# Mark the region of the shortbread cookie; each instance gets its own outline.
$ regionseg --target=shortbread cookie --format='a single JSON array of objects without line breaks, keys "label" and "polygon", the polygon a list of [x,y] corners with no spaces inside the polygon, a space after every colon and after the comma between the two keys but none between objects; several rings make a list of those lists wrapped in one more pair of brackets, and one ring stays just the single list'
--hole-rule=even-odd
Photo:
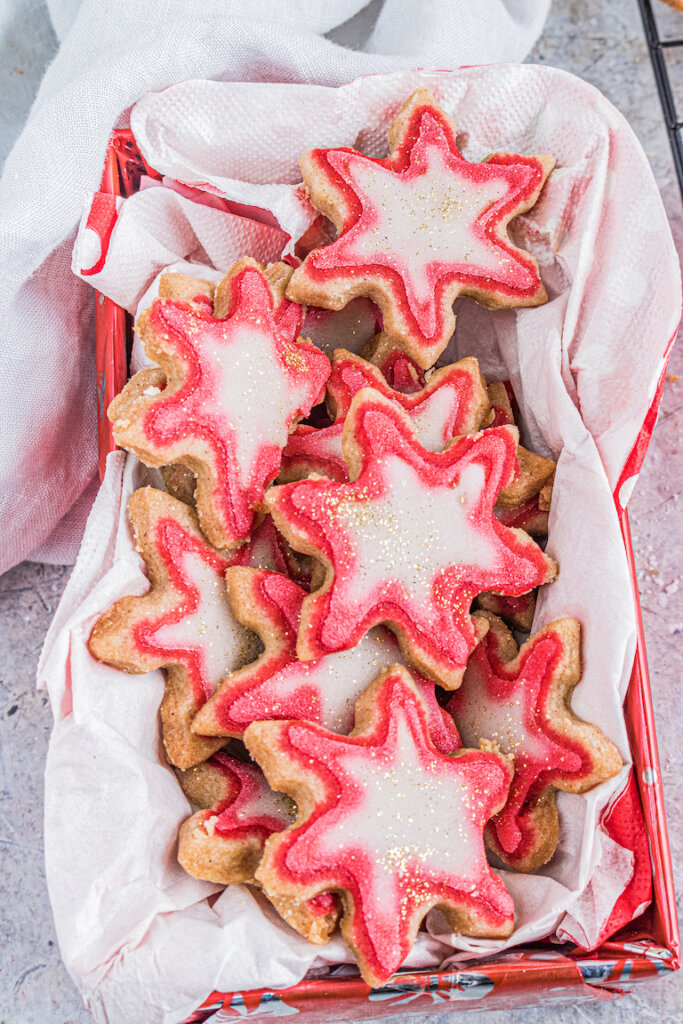
[{"label": "shortbread cookie", "polygon": [[458,687],[470,652],[485,630],[486,620],[470,618],[469,609],[476,594],[490,590],[518,596],[555,577],[558,568],[525,533],[504,528],[492,513],[499,492],[514,473],[517,433],[515,427],[500,427],[457,439],[445,452],[430,453],[417,440],[410,417],[399,406],[374,390],[364,389],[354,399],[344,425],[343,445],[352,483],[313,479],[269,488],[265,504],[294,549],[313,555],[325,565],[324,583],[303,601],[297,652],[303,661],[355,646],[369,629],[383,621],[397,634],[404,656],[413,666],[449,690]]},{"label": "shortbread cookie", "polygon": [[87,644],[93,657],[128,672],[141,673],[164,667],[167,673],[166,692],[160,709],[163,739],[170,762],[184,769],[204,760],[226,742],[193,734],[189,726],[199,708],[229,672],[252,660],[258,652],[258,640],[234,618],[227,599],[224,576],[226,568],[251,556],[248,547],[230,555],[213,548],[202,534],[195,513],[186,505],[163,492],[149,487],[137,490],[130,499],[128,509],[138,548],[147,566],[151,586],[146,595],[123,597],[96,621]]},{"label": "shortbread cookie", "polygon": [[215,316],[191,303],[157,299],[136,324],[148,356],[159,363],[168,381],[160,394],[139,388],[136,375],[112,402],[109,413],[116,442],[153,467],[182,461],[197,477],[195,500],[202,528],[213,545],[220,548],[238,546],[248,537],[256,507],[268,483],[276,476],[291,426],[321,398],[330,368],[328,358],[310,343],[297,338],[302,311],[297,305],[283,301],[281,295],[292,269],[279,263],[266,270],[253,260],[245,259],[235,264],[215,290]]},{"label": "shortbread cookie", "polygon": [[[533,536],[548,536],[548,513],[556,464],[553,460],[539,455],[519,446],[518,451],[518,466],[513,482],[500,493],[498,501],[498,518],[510,528],[523,529]],[[487,389],[491,407],[491,417],[487,426],[511,425],[515,423],[512,391],[507,382],[498,381],[488,384]]]},{"label": "shortbread cookie", "polygon": [[[518,506],[513,506],[499,509],[497,514],[500,521],[510,528],[521,529],[534,537],[547,537],[548,533],[550,496],[552,495],[552,483],[544,485],[540,492]],[[543,508],[544,503],[549,507]]]},{"label": "shortbread cookie", "polygon": [[483,426],[490,413],[488,395],[475,358],[468,358],[434,371],[429,376],[423,388],[410,394],[399,393],[391,387],[380,369],[360,357],[339,348],[334,354],[331,373],[327,387],[327,402],[330,413],[337,421],[345,419],[353,399],[363,388],[372,388],[396,403],[410,415],[418,441],[431,451],[442,451],[456,436],[475,432]]},{"label": "shortbread cookie", "polygon": [[555,789],[581,794],[618,773],[622,766],[621,755],[597,726],[579,720],[570,708],[571,693],[581,677],[580,644],[580,624],[572,618],[558,619],[535,634],[518,651],[513,637],[499,619],[488,613],[489,631],[471,657],[461,686],[448,703],[467,745],[476,745],[483,738],[498,745],[501,752],[514,756],[515,771],[507,802],[486,829],[487,843],[507,865],[521,871],[533,871],[551,858],[558,844],[559,825],[555,799]]},{"label": "shortbread cookie", "polygon": [[259,768],[220,752],[205,762],[178,774],[180,784],[187,797],[201,809],[184,822],[179,831],[178,861],[195,878],[222,884],[251,883],[261,858],[266,839],[272,834],[288,827],[295,820],[296,810],[289,798],[271,790]]},{"label": "shortbread cookie", "polygon": [[515,419],[512,404],[512,391],[508,383],[503,381],[488,382],[487,389],[491,411],[491,418],[487,426],[515,425]]},{"label": "shortbread cookie", "polygon": [[[500,491],[497,502],[497,507],[505,513],[514,511],[517,515],[521,517],[520,508],[525,504],[538,496],[540,492],[554,476],[556,465],[553,460],[530,451],[518,444],[517,455],[517,464],[514,477],[508,485]],[[531,524],[531,517],[525,515],[523,520]],[[517,518],[514,522],[506,524],[518,526]]]},{"label": "shortbread cookie", "polygon": [[[196,304],[211,314],[214,312],[214,297],[216,286],[213,281],[198,279],[181,273],[168,273],[161,276],[158,289],[158,297]],[[194,507],[194,498],[196,482],[194,473],[187,467],[181,464],[172,464],[161,468],[161,472],[166,488],[171,495]],[[162,376],[161,391],[166,386],[165,373]]]},{"label": "shortbread cookie", "polygon": [[[254,873],[260,861],[266,839],[272,834],[287,827],[295,819],[296,809],[288,798],[270,789],[260,769],[219,752],[208,761],[178,775],[181,787],[190,800],[202,809],[185,821],[179,831],[178,860],[187,872],[195,878],[220,884],[255,883]],[[339,902],[332,893],[322,893],[305,903],[278,901],[277,909],[283,918],[300,932],[318,943],[326,942],[336,927],[339,915]]]},{"label": "shortbread cookie", "polygon": [[[158,287],[158,299],[172,299],[189,303],[212,314],[214,307],[215,282],[178,273],[166,273],[161,276]],[[195,476],[189,468],[180,463],[161,467],[161,472],[166,488],[171,495],[188,504],[194,506]],[[136,376],[136,380],[144,385],[140,393],[148,397],[161,393],[166,388],[166,376],[161,369],[155,367],[146,369]]]},{"label": "shortbread cookie", "polygon": [[293,721],[253,723],[244,736],[249,750],[263,768],[270,785],[294,798],[298,809],[296,823],[268,839],[256,876],[268,895],[287,896],[300,902],[326,890],[340,893],[343,904],[342,934],[354,953],[366,983],[377,988],[399,969],[414,943],[422,919],[433,906],[442,910],[452,930],[469,935],[505,938],[513,929],[514,904],[503,883],[487,864],[482,834],[487,819],[504,804],[512,773],[508,761],[496,753],[466,750],[449,757],[437,751],[430,739],[426,710],[405,667],[395,666],[383,672],[356,703],[354,733],[349,737],[339,737],[314,724]]},{"label": "shortbread cookie", "polygon": [[499,617],[511,627],[519,631],[528,633],[532,626],[536,603],[536,590],[516,597],[487,592],[476,597],[475,608],[489,612]]},{"label": "shortbread cookie", "polygon": [[452,304],[460,293],[492,308],[538,305],[548,300],[534,257],[511,242],[507,231],[510,221],[534,205],[554,164],[554,157],[493,153],[481,164],[467,162],[459,152],[453,123],[426,89],[417,90],[406,102],[389,128],[390,157],[373,159],[349,148],[314,150],[301,156],[300,168],[313,205],[336,225],[337,240],[311,252],[293,274],[286,294],[295,301],[339,310],[359,294],[371,297],[383,314],[383,331],[425,369],[435,363],[456,328]]},{"label": "shortbread cookie", "polygon": [[[214,306],[214,296],[217,288],[214,282],[178,273],[169,273],[161,275],[158,291],[158,298],[173,299],[198,305],[209,313],[215,315]],[[194,507],[196,479],[194,473],[185,465],[178,463],[162,467],[161,472],[166,488],[171,495]],[[165,387],[166,379],[162,372],[160,391]]]},{"label": "shortbread cookie", "polygon": [[[367,633],[353,649],[327,655],[315,661],[303,662],[297,659],[296,646],[302,606],[306,593],[289,580],[252,569],[236,567],[225,574],[231,606],[237,619],[260,637],[264,650],[259,659],[228,676],[210,701],[201,708],[193,724],[194,730],[201,735],[241,736],[252,721],[295,718],[318,723],[331,731],[346,734],[353,728],[355,702],[381,670],[401,660],[398,644],[389,631],[379,626]],[[414,681],[425,704],[433,743],[443,753],[450,753],[461,745],[451,717],[436,702],[434,683],[416,673]]]},{"label": "shortbread cookie", "polygon": [[214,297],[217,285],[212,281],[193,277],[185,274],[172,272],[163,274],[159,280],[158,297],[162,299],[170,299],[195,304],[205,309],[212,314],[214,310]]},{"label": "shortbread cookie", "polygon": [[420,368],[400,349],[393,348],[388,352],[380,350],[381,366],[374,365],[364,358],[342,349],[337,349],[334,354],[332,371],[328,384],[328,403],[335,420],[330,426],[319,429],[305,424],[299,424],[290,436],[283,452],[279,483],[287,483],[317,474],[342,482],[348,481],[348,468],[342,452],[343,422],[354,396],[364,387],[372,387],[395,401],[411,415],[420,442],[431,450],[442,450],[456,435],[477,431],[489,415],[487,394],[475,359],[466,359],[434,373],[426,385]]}]

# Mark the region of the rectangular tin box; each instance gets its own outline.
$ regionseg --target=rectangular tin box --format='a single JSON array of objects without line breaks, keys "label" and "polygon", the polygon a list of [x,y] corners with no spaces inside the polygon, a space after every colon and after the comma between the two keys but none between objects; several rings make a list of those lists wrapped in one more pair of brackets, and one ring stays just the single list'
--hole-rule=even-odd
[{"label": "rectangular tin box", "polygon": [[[357,976],[311,979],[277,992],[261,989],[232,993],[212,992],[183,1024],[217,1023],[248,1016],[257,1021],[270,1017],[297,1015],[302,1024],[385,1016],[400,1013],[423,1014],[448,1009],[511,1009],[542,1004],[616,998],[630,991],[634,983],[672,972],[680,967],[680,941],[644,637],[628,516],[618,499],[621,484],[639,471],[654,427],[664,382],[664,371],[638,440],[626,463],[615,496],[632,583],[638,630],[637,649],[624,707],[635,771],[608,816],[622,840],[634,821],[639,824],[642,807],[652,869],[652,901],[639,917],[620,929],[591,954],[572,946],[539,942],[503,953],[448,973],[429,970],[402,973],[382,989],[372,990]],[[115,446],[105,409],[127,381],[132,322],[126,311],[98,292],[96,302],[96,342],[99,463],[102,476],[107,455]],[[115,130],[107,150],[101,193],[125,197],[138,190],[141,175],[161,177],[144,162],[131,131]],[[226,208],[239,215],[248,213],[243,206],[226,202]],[[264,211],[253,211],[255,219],[264,220]]]}]

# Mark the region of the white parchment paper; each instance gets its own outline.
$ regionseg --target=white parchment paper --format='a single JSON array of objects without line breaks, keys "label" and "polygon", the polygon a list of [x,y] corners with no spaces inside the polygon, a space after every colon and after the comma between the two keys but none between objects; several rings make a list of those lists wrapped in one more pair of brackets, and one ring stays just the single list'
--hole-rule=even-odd
[{"label": "white parchment paper", "polygon": [[[455,119],[464,155],[476,161],[494,150],[555,153],[559,162],[539,203],[513,230],[538,259],[551,301],[540,309],[492,312],[459,299],[457,332],[444,358],[477,355],[487,377],[512,379],[529,445],[558,459],[547,551],[561,564],[559,580],[541,591],[534,628],[566,614],[582,622],[584,673],[572,704],[579,715],[597,722],[630,761],[621,708],[635,652],[635,621],[627,563],[612,494],[653,398],[680,312],[680,275],[666,219],[644,155],[624,120],[595,89],[562,72],[539,67],[505,65],[448,72],[408,72],[364,78],[341,88],[190,81],[142,99],[130,118],[148,163],[170,178],[274,213],[284,235],[205,205],[199,213],[167,188],[153,187],[121,203],[103,269],[89,281],[132,311],[149,291],[162,266],[180,261],[221,271],[240,255],[278,256],[267,247],[296,239],[313,217],[298,189],[297,155],[311,146],[354,145],[373,156],[386,154],[386,129],[395,111],[414,88],[426,84]],[[214,988],[223,991],[292,985],[312,967],[351,959],[338,937],[321,953],[288,929],[241,887],[230,887],[210,907],[205,898],[217,888],[186,877],[175,861],[176,828],[191,809],[162,758],[156,714],[163,690],[161,672],[132,678],[92,661],[84,645],[96,617],[123,594],[143,592],[148,584],[125,518],[126,500],[134,488],[149,479],[149,472],[121,453],[110,455],[105,481],[92,513],[76,567],[47,640],[39,671],[57,718],[48,757],[46,804],[48,879],[63,957],[99,1020],[124,1024],[179,1021]],[[411,966],[442,963],[557,932],[591,943],[631,875],[631,856],[598,829],[601,813],[624,783],[623,774],[583,797],[558,794],[562,842],[554,860],[533,877],[503,872],[516,903],[516,933],[505,945],[447,935],[434,912],[408,961]],[[74,270],[93,266],[93,239],[86,235],[86,213],[74,254]],[[580,899],[591,881],[597,898]]]}]

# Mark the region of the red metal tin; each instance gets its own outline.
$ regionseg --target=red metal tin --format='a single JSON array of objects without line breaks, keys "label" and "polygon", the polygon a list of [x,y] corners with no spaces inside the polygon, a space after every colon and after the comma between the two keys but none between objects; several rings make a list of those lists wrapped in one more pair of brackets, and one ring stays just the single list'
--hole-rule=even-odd
[{"label": "red metal tin", "polygon": [[[457,970],[402,972],[381,989],[371,990],[357,975],[343,972],[334,977],[308,979],[278,992],[261,989],[230,993],[214,992],[182,1024],[218,1023],[247,1016],[257,1021],[270,1017],[297,1015],[305,1024],[407,1013],[424,1014],[438,1010],[497,1009],[620,997],[636,983],[680,968],[680,944],[671,861],[635,565],[627,512],[622,504],[622,487],[640,468],[655,424],[665,370],[635,446],[627,459],[615,495],[630,572],[637,618],[637,648],[624,708],[634,764],[632,778],[601,824],[611,836],[634,851],[636,866],[633,880],[613,911],[600,947],[589,953],[569,944],[536,943],[487,958]],[[103,477],[107,453],[115,448],[105,409],[126,381],[132,320],[117,304],[98,293],[96,300],[96,330],[100,472]],[[137,190],[142,174],[161,177],[142,159],[131,131],[114,131],[107,152],[101,191],[106,197],[128,196]],[[651,902],[635,920],[631,920],[630,890],[646,891],[652,875]],[[115,221],[115,210],[103,208],[102,222],[97,229],[103,241],[103,259],[106,254],[108,215]],[[262,221],[263,211],[235,210],[226,202],[226,208]],[[637,905],[643,900],[632,893]]]},{"label": "red metal tin", "polygon": [[[128,364],[132,334],[132,322],[126,311],[100,293],[96,291],[95,323],[96,334],[97,409],[98,421],[98,450],[100,478],[104,475],[107,454],[115,448],[111,427],[106,415],[110,403],[123,387],[128,377]],[[159,180],[160,176],[148,166],[140,154],[131,131],[117,130],[113,134],[108,145],[100,191],[102,202],[93,204],[96,222],[92,225],[99,235],[102,243],[100,259],[88,273],[96,273],[104,262],[110,235],[116,219],[116,197],[125,197],[138,190],[140,179],[144,173]],[[94,215],[91,210],[88,226]]]}]

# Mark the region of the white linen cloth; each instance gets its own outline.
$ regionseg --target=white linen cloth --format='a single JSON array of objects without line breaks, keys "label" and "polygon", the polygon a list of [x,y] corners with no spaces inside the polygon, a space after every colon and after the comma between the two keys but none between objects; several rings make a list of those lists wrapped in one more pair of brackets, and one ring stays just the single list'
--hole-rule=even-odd
[{"label": "white linen cloth", "polygon": [[[339,144],[354,144],[359,125],[375,125],[363,141],[369,153],[383,152],[390,113],[416,87],[428,85],[458,124],[466,157],[477,160],[493,149],[557,154],[558,164],[537,207],[517,223],[518,238],[539,258],[550,301],[538,309],[491,312],[466,299],[458,302],[458,330],[447,357],[477,354],[486,377],[512,379],[532,447],[559,457],[550,523],[549,552],[561,565],[559,580],[541,591],[534,628],[569,614],[582,622],[584,673],[572,704],[579,715],[598,724],[629,759],[621,707],[635,650],[635,619],[626,560],[612,494],[653,399],[680,313],[680,273],[661,202],[643,154],[627,124],[597,91],[565,73],[537,66],[467,68],[457,73],[411,71],[361,79],[339,89],[191,82],[144,97],[131,117],[146,157],[159,171],[235,193],[276,198],[283,229],[300,226],[301,204],[293,200],[297,152],[333,130]],[[299,979],[322,951],[316,966],[350,958],[339,938],[319,952],[260,911],[244,890],[230,886],[210,908],[204,897],[215,888],[184,876],[174,859],[176,828],[191,810],[159,756],[156,710],[164,688],[161,672],[132,678],[91,660],[84,644],[97,615],[123,594],[144,592],[148,584],[125,517],[130,492],[150,477],[134,459],[115,452],[88,525],[79,559],[45,645],[38,678],[48,688],[56,720],[49,751],[46,796],[47,878],[64,959],[99,1021],[113,1024],[175,1024],[211,991],[284,986]],[[600,816],[626,778],[626,772],[583,797],[560,793],[561,845],[551,863],[532,876],[503,873],[516,902],[516,943],[561,931],[591,944],[631,874],[633,856],[599,830]],[[169,190],[154,185],[121,205],[103,269],[89,281],[133,311],[150,300],[161,257],[198,266],[212,251],[216,271],[241,254],[235,224],[218,209],[190,209]],[[215,150],[193,145],[190,121],[200,118],[205,138],[223,138],[238,115],[251,131],[250,166],[261,167],[261,181],[236,179],[228,164],[212,172],[204,162]],[[408,964],[445,963],[507,945],[446,935],[439,914],[432,914]],[[276,195],[268,163],[273,132],[284,123],[278,157],[287,172]],[[74,252],[75,268],[92,266],[92,244],[84,219]],[[276,240],[256,224],[252,244],[266,247]],[[136,224],[155,233],[138,246]]]},{"label": "white linen cloth", "polygon": [[70,272],[71,246],[87,194],[98,187],[110,130],[127,123],[127,110],[143,93],[194,77],[228,81],[309,82],[335,86],[361,75],[417,66],[447,67],[525,58],[542,28],[550,0],[386,0],[362,52],[345,49],[322,36],[363,10],[367,0],[209,0],[196,5],[184,0],[126,0],[104,5],[98,0],[52,0],[48,6],[62,45],[42,84],[26,126],[7,160],[0,184],[0,325],[0,524],[0,573],[27,556],[60,563],[73,562],[96,489],[96,410],[92,291]]}]

